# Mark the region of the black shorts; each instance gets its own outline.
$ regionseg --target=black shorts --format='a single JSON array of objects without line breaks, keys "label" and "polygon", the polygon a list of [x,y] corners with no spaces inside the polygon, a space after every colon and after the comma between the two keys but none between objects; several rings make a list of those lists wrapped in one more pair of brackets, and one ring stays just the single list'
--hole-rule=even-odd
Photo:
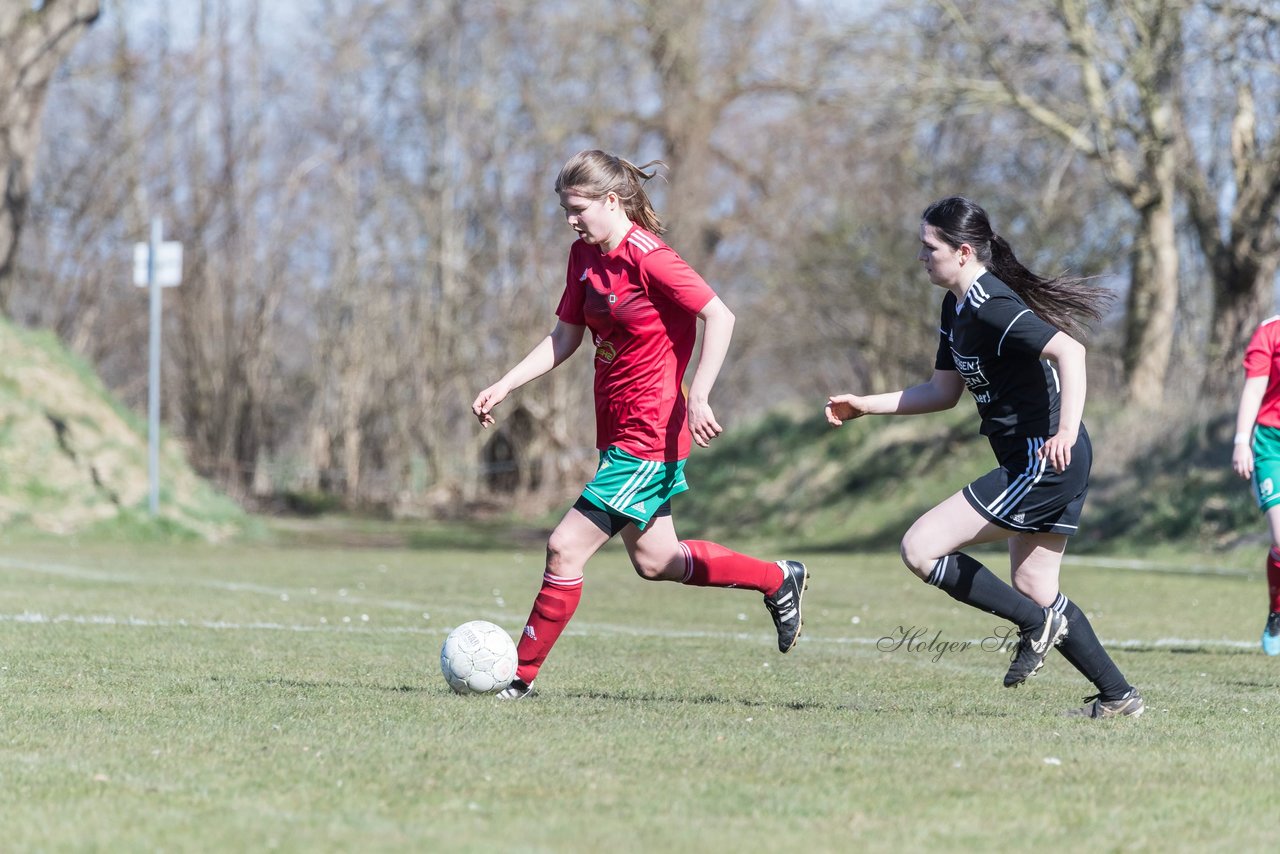
[{"label": "black shorts", "polygon": [[[601,509],[584,496],[578,498],[573,507],[585,516],[601,530],[611,538],[617,534],[629,524],[634,524],[634,520],[628,517]],[[650,519],[672,515],[670,499],[658,507]]]},{"label": "black shorts", "polygon": [[1082,423],[1067,470],[1059,474],[1047,460],[1040,459],[1037,453],[1047,440],[1043,437],[989,438],[1000,466],[967,485],[962,492],[971,505],[986,519],[996,525],[1017,532],[1054,533],[1068,535],[1075,534],[1087,492],[1092,458],[1091,441]]}]

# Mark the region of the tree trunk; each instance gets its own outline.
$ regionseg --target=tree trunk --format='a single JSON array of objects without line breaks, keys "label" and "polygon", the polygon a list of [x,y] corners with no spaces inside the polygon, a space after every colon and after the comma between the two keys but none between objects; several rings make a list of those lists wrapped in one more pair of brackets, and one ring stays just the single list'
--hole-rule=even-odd
[{"label": "tree trunk", "polygon": [[1229,272],[1215,275],[1215,296],[1207,358],[1207,367],[1202,390],[1207,399],[1226,398],[1238,392],[1243,351],[1258,323],[1274,313],[1273,288],[1280,262],[1280,258],[1266,255],[1259,264],[1256,259],[1249,259],[1244,263],[1232,264]]},{"label": "tree trunk", "polygon": [[[1230,168],[1206,169],[1197,160],[1191,134],[1185,124],[1180,125],[1182,160],[1180,177],[1186,190],[1189,214],[1212,275],[1214,304],[1209,337],[1206,369],[1200,390],[1206,400],[1226,400],[1238,394],[1241,354],[1259,322],[1274,313],[1274,282],[1280,266],[1280,230],[1275,213],[1280,207],[1280,137],[1272,130],[1269,144],[1258,132],[1259,121],[1254,90],[1246,83],[1237,86],[1235,111],[1231,123]],[[1220,213],[1220,199],[1229,196],[1232,200],[1231,213],[1224,219]],[[1212,176],[1231,176],[1225,188],[1211,181]],[[1232,55],[1231,62],[1247,66],[1248,56]]]},{"label": "tree trunk", "polygon": [[23,225],[34,178],[44,104],[49,82],[59,65],[100,12],[100,0],[46,0],[37,10],[30,3],[7,0],[0,8],[0,176],[3,183],[3,198],[0,202],[0,311],[7,313],[18,243]]},{"label": "tree trunk", "polygon": [[1128,296],[1124,358],[1127,397],[1132,403],[1145,408],[1158,407],[1163,398],[1166,375],[1171,354],[1178,293],[1178,264],[1172,195],[1169,191],[1157,203],[1140,210],[1140,222],[1133,251],[1132,280]]}]

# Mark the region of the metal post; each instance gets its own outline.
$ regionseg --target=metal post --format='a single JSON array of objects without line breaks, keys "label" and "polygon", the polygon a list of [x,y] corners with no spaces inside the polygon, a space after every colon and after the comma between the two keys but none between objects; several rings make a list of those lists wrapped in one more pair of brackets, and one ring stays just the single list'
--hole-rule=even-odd
[{"label": "metal post", "polygon": [[157,258],[162,242],[162,225],[159,217],[154,217],[151,224],[147,271],[150,305],[149,386],[148,400],[149,474],[149,508],[152,516],[158,515],[159,503],[160,372],[161,326],[161,288],[157,273]]}]

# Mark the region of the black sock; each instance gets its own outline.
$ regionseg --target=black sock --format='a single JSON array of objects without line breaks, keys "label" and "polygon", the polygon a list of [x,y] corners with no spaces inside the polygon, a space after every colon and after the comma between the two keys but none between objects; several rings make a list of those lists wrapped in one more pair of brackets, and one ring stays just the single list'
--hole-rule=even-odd
[{"label": "black sock", "polygon": [[940,588],[954,599],[1012,622],[1025,632],[1032,632],[1043,624],[1045,617],[1045,609],[1001,580],[982,564],[963,553],[956,552],[939,559],[927,582]]},{"label": "black sock", "polygon": [[1068,626],[1067,635],[1058,648],[1062,655],[1098,689],[1101,700],[1113,700],[1122,698],[1132,687],[1126,680],[1101,644],[1085,614],[1074,602],[1060,594],[1052,608],[1066,617]]}]

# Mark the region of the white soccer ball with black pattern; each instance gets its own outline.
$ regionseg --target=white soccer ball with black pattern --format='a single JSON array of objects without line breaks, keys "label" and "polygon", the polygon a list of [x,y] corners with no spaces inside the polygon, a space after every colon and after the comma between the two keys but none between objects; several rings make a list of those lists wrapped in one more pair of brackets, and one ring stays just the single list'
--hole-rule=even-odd
[{"label": "white soccer ball with black pattern", "polygon": [[441,670],[450,687],[459,694],[486,694],[495,693],[507,687],[515,677],[517,662],[517,650],[511,636],[499,626],[485,620],[474,620],[459,625],[447,637],[441,650]]}]

